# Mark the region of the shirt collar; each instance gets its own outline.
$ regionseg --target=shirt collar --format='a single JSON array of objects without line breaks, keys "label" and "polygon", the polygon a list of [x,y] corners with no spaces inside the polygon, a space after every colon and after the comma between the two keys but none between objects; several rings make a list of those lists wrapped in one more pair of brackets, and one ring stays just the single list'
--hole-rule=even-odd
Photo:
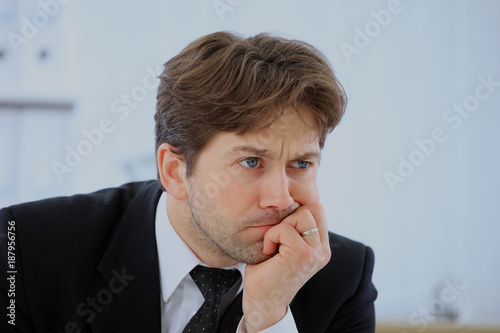
[{"label": "shirt collar", "polygon": [[[198,258],[184,242],[177,233],[170,222],[167,213],[167,193],[163,192],[160,197],[157,207],[155,224],[159,263],[160,277],[160,284],[163,301],[166,302],[170,297],[179,284],[185,277],[195,266],[200,265],[207,266],[198,259]],[[230,268],[237,268],[240,272],[243,278],[246,264],[238,263]]]}]

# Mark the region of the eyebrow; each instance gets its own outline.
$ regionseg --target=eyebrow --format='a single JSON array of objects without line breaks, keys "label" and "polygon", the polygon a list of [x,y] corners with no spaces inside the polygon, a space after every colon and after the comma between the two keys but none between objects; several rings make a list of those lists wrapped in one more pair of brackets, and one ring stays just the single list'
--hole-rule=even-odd
[{"label": "eyebrow", "polygon": [[[244,153],[257,157],[270,158],[276,157],[276,154],[266,149],[259,149],[255,147],[249,146],[235,146],[228,151],[224,154],[225,156]],[[305,151],[307,152],[299,153],[293,160],[321,160],[321,153],[316,151]]]}]

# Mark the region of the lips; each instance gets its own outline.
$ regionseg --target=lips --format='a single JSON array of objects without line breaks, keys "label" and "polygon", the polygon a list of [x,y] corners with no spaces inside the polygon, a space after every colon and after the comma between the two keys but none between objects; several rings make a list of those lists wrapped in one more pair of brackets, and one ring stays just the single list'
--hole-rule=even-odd
[{"label": "lips", "polygon": [[267,224],[269,225],[254,226],[250,227],[250,229],[262,232],[266,232],[271,228],[277,224],[270,224],[272,225]]},{"label": "lips", "polygon": [[285,211],[277,212],[273,212],[272,214],[266,215],[261,218],[252,220],[255,223],[251,223],[249,227],[251,229],[262,230],[266,231],[278,224],[284,219],[295,212],[295,210],[301,206],[297,204],[296,206],[291,207]]},{"label": "lips", "polygon": [[262,219],[259,221],[256,220],[256,221],[250,225],[250,229],[251,228],[272,227],[278,224],[283,220],[281,219]]},{"label": "lips", "polygon": [[266,220],[262,221],[261,219],[261,223],[256,223],[248,228],[251,228],[249,229],[265,232],[271,228],[275,226],[281,222],[281,218],[280,220],[274,220],[276,219],[270,220],[268,218],[267,222]]}]

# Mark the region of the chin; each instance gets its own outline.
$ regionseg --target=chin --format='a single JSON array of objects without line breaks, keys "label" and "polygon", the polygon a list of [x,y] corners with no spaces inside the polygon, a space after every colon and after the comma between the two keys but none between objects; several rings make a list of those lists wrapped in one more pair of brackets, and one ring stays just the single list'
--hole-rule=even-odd
[{"label": "chin", "polygon": [[277,252],[270,255],[266,255],[262,252],[263,244],[263,240],[252,243],[244,245],[240,243],[234,243],[225,247],[219,246],[219,247],[225,255],[238,262],[253,265],[258,264],[265,261],[274,256]]},{"label": "chin", "polygon": [[250,259],[245,262],[243,262],[250,265],[254,265],[259,264],[271,258],[277,254],[277,252],[274,253],[270,255],[266,255],[262,254],[260,256],[256,256]]},{"label": "chin", "polygon": [[233,258],[239,262],[245,263],[246,264],[255,265],[263,262],[271,258],[277,254],[277,250],[274,254],[266,255],[263,253],[261,248],[259,248],[259,250],[252,253],[251,251],[247,252],[239,258],[240,260]]}]

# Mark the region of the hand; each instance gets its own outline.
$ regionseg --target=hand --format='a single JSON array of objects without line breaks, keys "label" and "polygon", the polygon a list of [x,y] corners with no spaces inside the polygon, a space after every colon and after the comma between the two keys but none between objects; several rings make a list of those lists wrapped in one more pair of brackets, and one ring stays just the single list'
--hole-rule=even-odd
[{"label": "hand", "polygon": [[[299,207],[295,212],[284,219],[278,224],[267,231],[264,237],[263,246],[263,253],[269,255],[278,251],[275,256],[259,264],[246,266],[243,293],[243,310],[247,332],[257,332],[273,325],[281,320],[286,314],[288,307],[298,290],[315,274],[329,262],[331,256],[326,219],[322,204],[310,204]],[[318,227],[318,232],[302,237],[300,233]]]}]

